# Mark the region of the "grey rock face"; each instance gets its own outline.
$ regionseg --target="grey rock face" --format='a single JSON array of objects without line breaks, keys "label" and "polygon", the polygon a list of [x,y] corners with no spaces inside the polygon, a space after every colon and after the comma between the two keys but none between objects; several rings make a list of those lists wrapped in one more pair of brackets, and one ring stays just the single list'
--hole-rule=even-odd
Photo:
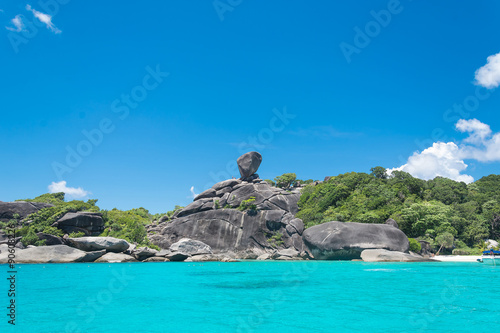
[{"label": "grey rock face", "polygon": [[7,222],[12,219],[13,219],[15,214],[19,215],[21,220],[25,218],[29,215],[38,211],[44,208],[53,207],[53,205],[48,203],[28,202],[21,201],[15,202],[4,202],[0,201],[0,222]]},{"label": "grey rock face", "polygon": [[[293,219],[293,215],[284,211],[269,211],[243,212],[233,209],[219,209],[206,211],[175,219],[167,225],[159,235],[153,235],[149,237],[152,242],[162,248],[168,248],[183,238],[188,238],[201,241],[211,247],[213,252],[238,251],[255,248],[260,249],[272,250],[282,242],[281,246],[285,248],[291,247],[300,252],[305,249],[302,239],[297,232],[292,236],[288,235],[286,228]],[[280,234],[282,239],[274,241],[272,237],[279,237]]]},{"label": "grey rock face", "polygon": [[151,249],[147,247],[140,247],[132,252],[132,256],[137,259],[137,260],[142,261],[148,258],[155,256],[158,252],[157,250]]},{"label": "grey rock face", "polygon": [[215,190],[212,188],[209,189],[201,193],[193,199],[196,201],[200,199],[211,198],[216,196],[216,190]]},{"label": "grey rock face", "polygon": [[184,238],[170,246],[170,251],[175,252],[181,252],[190,255],[190,256],[206,254],[212,254],[212,250],[210,246],[200,241],[194,240],[188,238]]},{"label": "grey rock face", "polygon": [[82,212],[75,213],[67,213],[60,219],[52,225],[62,230],[67,233],[76,232],[83,232],[87,235],[99,235],[104,229],[104,222],[100,213]]},{"label": "grey rock face", "polygon": [[244,154],[237,159],[238,166],[242,179],[246,179],[256,173],[262,161],[262,157],[260,153],[256,152],[250,152],[245,154]]},{"label": "grey rock face", "polygon": [[343,260],[360,259],[362,251],[368,249],[384,249],[392,251],[408,252],[409,248],[409,243],[408,239],[404,233],[398,229],[386,224],[369,224],[350,222],[346,223],[342,222],[329,222],[306,229],[303,233],[303,238],[304,242],[310,249],[315,259],[326,260]]},{"label": "grey rock face", "polygon": [[36,234],[40,240],[45,240],[45,245],[49,246],[54,245],[63,245],[65,244],[62,238],[52,235],[40,232]]},{"label": "grey rock face", "polygon": [[369,249],[361,252],[361,259],[366,262],[421,262],[434,261],[432,260],[423,258],[422,256],[395,251],[390,251],[383,249]]},{"label": "grey rock face", "polygon": [[238,179],[230,179],[217,183],[211,187],[216,191],[218,191],[228,187],[231,188],[241,183],[242,181]]},{"label": "grey rock face", "polygon": [[164,262],[168,260],[164,257],[160,257],[154,256],[152,257],[150,257],[144,260],[143,262]]},{"label": "grey rock face", "polygon": [[110,252],[105,254],[94,262],[99,263],[112,263],[131,262],[135,262],[136,260],[135,258],[129,255],[121,253],[116,253]]},{"label": "grey rock face", "polygon": [[105,250],[108,252],[122,252],[128,249],[130,245],[126,240],[110,237],[81,237],[79,238],[67,238],[70,245],[83,251]]},{"label": "grey rock face", "polygon": [[[43,246],[16,251],[16,262],[21,263],[60,263],[83,262],[91,262],[95,260],[104,253],[103,251],[87,252],[83,251],[64,245],[56,245],[52,246]],[[8,260],[8,253],[1,252],[0,255],[0,263],[6,263]]]},{"label": "grey rock face", "polygon": [[166,258],[170,261],[182,261],[186,260],[189,256],[189,255],[179,252],[174,252],[167,255],[166,254]]},{"label": "grey rock face", "polygon": [[394,220],[394,219],[390,218],[386,220],[385,224],[390,225],[394,227],[399,229],[398,223]]}]

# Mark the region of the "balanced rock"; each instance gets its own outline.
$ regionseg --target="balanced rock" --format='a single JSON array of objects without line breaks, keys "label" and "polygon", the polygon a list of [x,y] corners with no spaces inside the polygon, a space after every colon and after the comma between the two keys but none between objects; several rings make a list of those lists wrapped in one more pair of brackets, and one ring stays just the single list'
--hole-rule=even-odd
[{"label": "balanced rock", "polygon": [[110,237],[80,237],[78,238],[67,238],[70,245],[83,251],[107,250],[105,252],[122,252],[128,249],[130,245],[126,240]]},{"label": "balanced rock", "polygon": [[67,233],[78,232],[82,232],[86,235],[99,235],[104,229],[104,221],[100,213],[86,212],[79,212],[75,213],[67,213],[51,226],[57,227]]},{"label": "balanced rock", "polygon": [[191,256],[197,255],[208,254],[212,254],[212,250],[210,246],[200,241],[194,240],[187,238],[183,238],[170,246],[170,251],[175,252],[179,252],[187,254]]},{"label": "balanced rock", "polygon": [[[25,249],[16,251],[16,262],[21,263],[61,263],[84,262],[92,262],[101,256],[104,255],[105,251],[100,251],[86,252],[64,245],[55,245],[53,246],[43,246]],[[8,253],[1,252],[0,255],[0,263],[8,263]]]},{"label": "balanced rock", "polygon": [[27,202],[23,201],[11,202],[4,202],[0,201],[0,222],[7,222],[14,218],[14,215],[19,215],[19,219],[22,220],[26,218],[27,216],[40,210],[49,207],[53,207],[52,204],[36,202]]},{"label": "balanced rock", "polygon": [[315,259],[326,260],[345,260],[360,259],[362,251],[368,249],[384,249],[392,251],[409,252],[409,242],[407,237],[402,231],[387,224],[370,224],[350,222],[339,222],[335,221],[325,223],[306,229],[303,233],[303,238],[304,242],[310,249]]},{"label": "balanced rock", "polygon": [[244,154],[237,159],[238,166],[242,179],[246,179],[256,173],[262,161],[262,157],[260,153],[256,152],[250,152],[245,154]]}]

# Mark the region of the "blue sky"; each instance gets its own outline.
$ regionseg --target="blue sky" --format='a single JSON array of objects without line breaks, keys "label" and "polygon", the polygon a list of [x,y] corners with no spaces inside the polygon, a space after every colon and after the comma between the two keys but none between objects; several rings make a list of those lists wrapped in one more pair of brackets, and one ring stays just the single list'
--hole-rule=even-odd
[{"label": "blue sky", "polygon": [[98,198],[101,209],[144,207],[155,213],[170,210],[175,204],[186,205],[192,200],[191,187],[197,194],[218,180],[238,175],[234,162],[240,154],[254,149],[262,153],[261,179],[294,171],[300,179],[318,179],[351,171],[366,172],[372,167],[400,168],[424,179],[440,175],[469,182],[498,171],[500,156],[499,94],[495,89],[500,81],[499,2],[445,1],[313,1],[147,1],[141,2],[53,1],[57,6],[45,6],[43,2],[4,1],[0,2],[0,16],[3,32],[0,44],[1,97],[0,148],[3,157],[0,175],[0,201],[33,197],[49,191],[65,190],[69,197]]}]

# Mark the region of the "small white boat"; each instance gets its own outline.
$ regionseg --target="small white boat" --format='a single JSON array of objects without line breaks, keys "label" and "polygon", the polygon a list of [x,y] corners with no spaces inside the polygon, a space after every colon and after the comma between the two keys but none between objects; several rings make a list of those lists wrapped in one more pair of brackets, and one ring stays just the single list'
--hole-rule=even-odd
[{"label": "small white boat", "polygon": [[490,250],[486,250],[488,251],[483,251],[483,253],[481,259],[478,259],[478,261],[486,264],[495,266],[499,265],[500,267],[500,251]]}]

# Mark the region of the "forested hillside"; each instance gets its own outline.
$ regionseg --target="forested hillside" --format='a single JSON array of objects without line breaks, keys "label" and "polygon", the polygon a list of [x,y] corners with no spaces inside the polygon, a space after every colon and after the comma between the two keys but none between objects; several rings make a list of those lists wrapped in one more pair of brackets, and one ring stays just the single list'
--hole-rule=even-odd
[{"label": "forested hillside", "polygon": [[[427,181],[415,178],[406,172],[396,171],[388,176],[383,167],[371,168],[372,174],[351,172],[332,177],[326,181],[317,185],[311,184],[304,188],[299,203],[300,210],[296,217],[302,218],[307,227],[329,221],[352,221],[368,223],[383,223],[389,218],[396,220],[403,231],[410,237],[424,239],[433,242],[446,243],[446,247],[465,248],[474,246],[481,248],[485,239],[498,239],[500,232],[500,175],[492,175],[482,178],[471,184],[467,184],[440,177]],[[451,245],[443,241],[451,238]]]}]

